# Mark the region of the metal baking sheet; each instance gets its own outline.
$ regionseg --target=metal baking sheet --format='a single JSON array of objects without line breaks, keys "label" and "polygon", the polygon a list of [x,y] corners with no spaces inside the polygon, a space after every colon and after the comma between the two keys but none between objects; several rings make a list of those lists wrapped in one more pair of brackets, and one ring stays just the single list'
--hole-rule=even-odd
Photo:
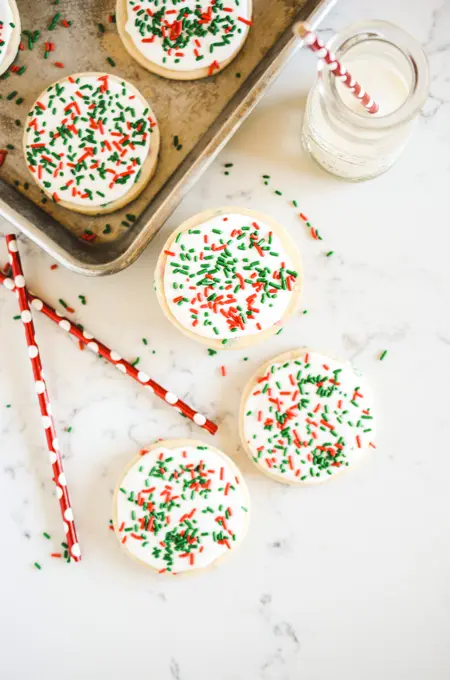
[{"label": "metal baking sheet", "polygon": [[[115,9],[112,1],[65,0],[58,5],[27,0],[17,0],[24,31],[40,31],[40,36],[29,51],[27,36],[23,35],[24,48],[15,63],[26,68],[22,75],[12,73],[0,82],[0,148],[12,145],[0,174],[0,214],[21,230],[63,265],[77,272],[89,275],[113,274],[131,264],[146,246],[186,193],[253,108],[296,47],[291,28],[295,20],[306,20],[316,25],[336,0],[253,0],[253,27],[241,52],[225,70],[212,77],[199,81],[183,82],[163,79],[141,68],[124,50],[113,20]],[[114,73],[133,83],[150,102],[159,122],[162,143],[158,167],[154,177],[138,199],[116,213],[97,217],[85,216],[63,208],[49,200],[43,202],[43,196],[26,168],[22,148],[23,129],[29,109],[42,91],[51,83],[72,73],[85,71],[102,71]],[[54,43],[54,50],[44,59],[45,45],[48,41]],[[88,242],[81,237],[87,231],[96,235],[94,241]],[[174,148],[175,135],[183,148]],[[112,231],[103,233],[107,223]],[[102,24],[105,29],[102,33],[97,24]],[[49,31],[52,20],[56,27]],[[57,11],[61,16],[54,21]],[[8,98],[16,90],[16,96]]]}]

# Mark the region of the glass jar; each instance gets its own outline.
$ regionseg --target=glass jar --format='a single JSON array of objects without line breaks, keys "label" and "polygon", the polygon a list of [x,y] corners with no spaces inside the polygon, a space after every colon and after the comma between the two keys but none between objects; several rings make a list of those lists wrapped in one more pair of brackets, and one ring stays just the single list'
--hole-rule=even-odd
[{"label": "glass jar", "polygon": [[382,21],[367,21],[354,24],[333,37],[327,47],[348,70],[379,105],[379,111],[375,114],[368,113],[361,104],[320,61],[317,81],[309,93],[303,124],[302,139],[304,147],[318,164],[331,173],[349,181],[360,181],[376,177],[384,172],[397,160],[412,133],[417,115],[428,95],[428,66],[426,57],[419,43],[403,30],[392,24]]}]

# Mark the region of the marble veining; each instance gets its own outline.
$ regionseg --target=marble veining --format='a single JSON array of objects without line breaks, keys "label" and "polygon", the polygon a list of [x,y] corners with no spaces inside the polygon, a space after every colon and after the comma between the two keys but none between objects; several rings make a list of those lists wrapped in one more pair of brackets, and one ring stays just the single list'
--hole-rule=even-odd
[{"label": "marble veining", "polygon": [[[338,3],[323,23],[325,35],[360,19],[381,18],[403,25],[425,45],[431,63],[431,90],[413,139],[399,162],[385,175],[362,185],[349,185],[323,173],[301,150],[300,133],[305,97],[314,77],[314,56],[298,51],[269,93],[134,265],[111,279],[86,279],[52,266],[52,260],[21,235],[18,241],[29,286],[56,307],[60,297],[77,310],[74,318],[140,368],[220,424],[219,434],[212,437],[90,352],[82,350],[47,320],[36,316],[36,328],[83,554],[79,566],[51,558],[64,539],[20,322],[14,295],[0,289],[0,513],[3,538],[0,595],[1,677],[9,680],[138,676],[150,680],[424,680],[446,680],[450,674],[450,598],[449,585],[450,477],[448,397],[450,336],[449,231],[450,129],[450,2],[441,0],[413,3],[404,0],[350,0]],[[185,338],[164,318],[153,293],[152,276],[158,253],[171,230],[193,213],[229,203],[264,211],[285,225],[300,248],[306,280],[300,306],[282,333],[254,349],[209,355],[204,347]],[[125,556],[109,528],[113,490],[120,473],[136,451],[158,437],[194,436],[222,448],[237,462],[246,478],[252,498],[251,526],[246,540],[224,567],[196,577],[162,580]],[[236,421],[242,388],[261,362],[301,344],[354,361],[372,383],[377,413],[377,448],[360,466],[327,484],[308,489],[280,486],[260,474],[240,447]],[[323,242],[313,242],[291,203],[293,198],[321,231]],[[6,248],[0,239],[0,263],[6,262]],[[266,187],[261,174],[272,176]],[[234,163],[226,176],[224,163]]]}]

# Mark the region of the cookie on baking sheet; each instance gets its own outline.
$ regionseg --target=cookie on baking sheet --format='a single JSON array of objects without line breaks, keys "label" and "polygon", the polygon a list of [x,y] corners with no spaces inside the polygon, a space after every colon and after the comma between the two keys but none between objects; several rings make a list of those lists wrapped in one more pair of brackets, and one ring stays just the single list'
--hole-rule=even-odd
[{"label": "cookie on baking sheet", "polygon": [[362,458],[374,444],[375,426],[370,388],[363,376],[346,361],[335,359],[309,349],[302,348],[279,355],[262,366],[245,388],[241,403],[240,416],[240,436],[247,453],[260,470],[278,481],[291,484],[313,484],[325,481],[347,469]]},{"label": "cookie on baking sheet", "polygon": [[0,5],[0,76],[7,70],[14,60],[17,54],[19,47],[21,35],[21,26],[20,17],[15,0],[1,0]]},{"label": "cookie on baking sheet", "polygon": [[135,87],[121,78],[110,74],[93,72],[72,75],[49,86],[37,100],[28,115],[24,136],[24,152],[27,165],[34,180],[45,193],[61,206],[85,214],[104,214],[118,210],[136,198],[150,180],[156,169],[159,147],[159,130],[155,116],[146,100]]},{"label": "cookie on baking sheet", "polygon": [[240,543],[246,534],[249,518],[249,496],[245,482],[238,468],[230,458],[214,447],[195,440],[185,439],[161,440],[141,451],[140,455],[128,465],[119,482],[114,495],[113,512],[113,525],[120,543],[129,555],[160,573],[177,573],[198,571],[216,564],[232,552]]},{"label": "cookie on baking sheet", "polygon": [[117,0],[116,17],[119,34],[127,51],[141,66],[165,78],[180,80],[193,80],[212,75],[226,67],[234,58],[243,46],[252,23],[252,0],[227,0],[220,2],[209,0],[165,0]]},{"label": "cookie on baking sheet", "polygon": [[240,349],[260,341],[279,331],[295,309],[300,296],[302,278],[299,252],[288,232],[271,217],[245,208],[228,207],[203,212],[185,221],[168,239],[159,257],[155,273],[155,286],[159,302],[168,319],[180,330],[191,338],[217,349]]}]

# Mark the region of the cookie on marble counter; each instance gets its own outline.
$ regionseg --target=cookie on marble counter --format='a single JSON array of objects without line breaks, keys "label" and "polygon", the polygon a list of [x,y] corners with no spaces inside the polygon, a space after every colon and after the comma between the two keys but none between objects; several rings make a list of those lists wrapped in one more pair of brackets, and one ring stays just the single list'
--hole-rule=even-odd
[{"label": "cookie on marble counter", "polygon": [[167,318],[181,331],[191,338],[216,349],[240,349],[261,341],[280,331],[294,310],[300,298],[302,278],[299,252],[288,232],[271,217],[245,208],[228,207],[203,212],[187,220],[171,234],[161,252],[155,271],[155,286],[159,302]]},{"label": "cookie on marble counter", "polygon": [[362,459],[374,445],[375,425],[372,394],[365,378],[347,361],[331,358],[310,349],[302,348],[284,353],[265,363],[250,380],[243,394],[240,411],[240,436],[246,452],[261,471],[280,482],[291,484],[315,484],[328,480],[348,469]]},{"label": "cookie on marble counter", "polygon": [[144,450],[126,468],[116,488],[113,506],[113,525],[120,544],[130,556],[159,573],[175,574],[199,571],[217,564],[237,548],[245,536],[249,520],[249,496],[246,484],[238,468],[230,458],[214,447],[196,440],[184,439],[160,440]]}]

